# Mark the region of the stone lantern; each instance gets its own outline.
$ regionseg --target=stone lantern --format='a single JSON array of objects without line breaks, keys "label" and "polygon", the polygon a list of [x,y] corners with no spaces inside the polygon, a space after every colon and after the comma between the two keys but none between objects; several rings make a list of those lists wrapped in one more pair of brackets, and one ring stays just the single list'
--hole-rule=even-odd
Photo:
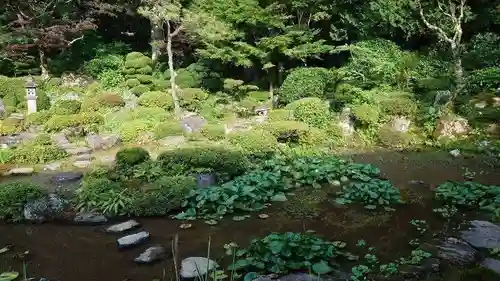
[{"label": "stone lantern", "polygon": [[27,114],[31,114],[32,113],[37,112],[37,102],[36,89],[37,85],[33,79],[32,77],[29,77],[26,82],[25,86],[26,90],[27,110]]}]

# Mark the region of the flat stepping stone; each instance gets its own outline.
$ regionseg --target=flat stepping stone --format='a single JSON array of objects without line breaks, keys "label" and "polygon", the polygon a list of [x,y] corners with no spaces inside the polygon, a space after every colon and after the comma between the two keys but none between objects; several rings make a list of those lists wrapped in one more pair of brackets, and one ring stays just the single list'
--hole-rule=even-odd
[{"label": "flat stepping stone", "polygon": [[82,212],[77,214],[74,218],[74,222],[80,224],[98,224],[107,222],[107,218],[103,215],[95,212]]},{"label": "flat stepping stone", "polygon": [[149,232],[144,231],[128,235],[117,239],[117,245],[119,249],[124,249],[136,246],[149,240],[150,236]]},{"label": "flat stepping stone", "polygon": [[469,229],[460,232],[461,238],[467,242],[475,248],[492,249],[500,247],[500,226],[490,222],[486,221],[481,221],[475,220],[470,223]]},{"label": "flat stepping stone", "polygon": [[75,155],[90,154],[92,150],[90,148],[86,147],[75,147],[77,148],[73,148],[65,149],[67,153],[72,154],[70,155]]},{"label": "flat stepping stone", "polygon": [[88,154],[81,154],[83,155],[78,155],[75,157],[75,161],[89,161],[93,160],[94,157],[92,155]]},{"label": "flat stepping stone", "polygon": [[500,260],[493,259],[491,258],[486,258],[481,264],[480,266],[484,268],[487,268],[498,274],[500,274]]},{"label": "flat stepping stone", "polygon": [[74,166],[78,168],[87,168],[91,166],[92,165],[92,161],[84,160],[80,161],[76,161],[73,163],[73,167]]},{"label": "flat stepping stone", "polygon": [[58,147],[65,150],[73,149],[78,148],[78,145],[74,143],[65,143],[61,144],[57,144]]},{"label": "flat stepping stone", "polygon": [[215,261],[208,259],[205,257],[190,257],[182,260],[181,265],[180,276],[187,279],[196,278],[200,276],[204,276],[208,271],[206,270],[211,271],[219,266]]},{"label": "flat stepping stone", "polygon": [[15,168],[10,170],[6,173],[3,175],[29,175],[33,173],[34,172],[34,168],[30,167],[25,167],[27,168]]},{"label": "flat stepping stone", "polygon": [[52,182],[56,183],[73,182],[78,181],[83,178],[83,173],[77,172],[63,172],[59,173],[56,173],[58,174],[52,176],[50,179]]},{"label": "flat stepping stone", "polygon": [[160,260],[166,257],[166,248],[160,245],[156,245],[148,248],[137,257],[133,260],[137,263],[142,264],[150,264]]},{"label": "flat stepping stone", "polygon": [[140,226],[140,225],[141,224],[134,220],[128,220],[128,221],[116,224],[111,226],[106,229],[106,232],[113,233],[117,233],[126,231],[134,228]]}]

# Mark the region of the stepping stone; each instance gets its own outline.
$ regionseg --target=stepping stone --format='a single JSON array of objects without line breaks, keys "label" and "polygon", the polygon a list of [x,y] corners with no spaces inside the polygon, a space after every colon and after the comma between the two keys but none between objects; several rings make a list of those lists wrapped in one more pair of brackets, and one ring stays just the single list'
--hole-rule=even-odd
[{"label": "stepping stone", "polygon": [[74,166],[78,168],[87,168],[91,166],[92,165],[92,161],[84,160],[82,161],[76,161],[73,163],[73,167]]},{"label": "stepping stone", "polygon": [[54,171],[58,170],[61,166],[62,164],[58,162],[53,162],[55,163],[51,163],[44,165],[43,169],[45,170],[43,171]]},{"label": "stepping stone", "polygon": [[487,268],[498,274],[500,274],[500,260],[498,260],[490,258],[486,258],[481,264],[480,266],[486,268]]},{"label": "stepping stone", "polygon": [[500,226],[487,221],[481,221],[475,220],[470,223],[469,229],[460,232],[461,238],[467,242],[471,245],[476,248],[492,249],[500,247]]},{"label": "stepping stone", "polygon": [[29,175],[33,173],[34,172],[34,168],[30,167],[25,167],[27,168],[15,168],[10,170],[6,173],[3,175]]},{"label": "stepping stone", "polygon": [[89,161],[93,160],[94,157],[92,155],[88,154],[83,154],[81,155],[77,155],[75,158],[76,161]]},{"label": "stepping stone", "polygon": [[118,239],[117,240],[117,245],[119,249],[124,249],[132,247],[148,241],[150,237],[149,233],[145,231],[144,231],[125,236]]},{"label": "stepping stone", "polygon": [[208,259],[204,257],[190,257],[182,260],[180,273],[181,277],[187,279],[192,278],[196,278],[200,276],[204,276],[207,272],[207,270],[210,271],[219,266],[215,261]]},{"label": "stepping stone", "polygon": [[67,143],[63,144],[57,144],[58,147],[65,150],[73,149],[78,148],[78,145],[74,143]]},{"label": "stepping stone", "polygon": [[79,213],[75,216],[73,221],[76,223],[81,224],[98,224],[107,222],[107,218],[103,215],[95,212],[82,212],[80,213]]},{"label": "stepping stone", "polygon": [[83,173],[77,172],[60,172],[62,173],[58,173],[50,178],[51,181],[55,183],[72,182],[80,180],[83,176]]},{"label": "stepping stone", "polygon": [[133,260],[137,263],[144,264],[150,264],[160,260],[166,257],[166,252],[165,247],[164,247],[160,245],[156,245],[148,248],[137,257]]},{"label": "stepping stone", "polygon": [[66,136],[67,135],[61,134],[56,134],[52,136],[52,141],[58,145],[68,144],[70,143]]},{"label": "stepping stone", "polygon": [[128,220],[128,221],[117,224],[111,226],[106,229],[106,232],[114,233],[123,232],[139,226],[141,225],[136,221],[134,220]]},{"label": "stepping stone", "polygon": [[72,155],[76,155],[89,154],[91,153],[91,149],[87,147],[75,147],[77,148],[73,148],[65,149],[67,153],[71,154]]}]

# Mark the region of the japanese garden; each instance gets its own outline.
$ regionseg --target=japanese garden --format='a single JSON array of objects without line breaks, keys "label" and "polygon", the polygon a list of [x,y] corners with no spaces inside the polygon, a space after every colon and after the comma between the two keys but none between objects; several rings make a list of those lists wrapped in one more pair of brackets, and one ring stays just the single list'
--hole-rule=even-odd
[{"label": "japanese garden", "polygon": [[4,0],[0,6],[0,281],[161,281],[172,280],[223,281],[497,281],[500,277],[500,0],[191,0]]}]

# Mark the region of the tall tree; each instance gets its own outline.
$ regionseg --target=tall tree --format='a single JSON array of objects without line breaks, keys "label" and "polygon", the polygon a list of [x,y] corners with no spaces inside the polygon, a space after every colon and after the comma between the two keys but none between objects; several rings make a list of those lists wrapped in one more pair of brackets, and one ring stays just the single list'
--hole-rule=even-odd
[{"label": "tall tree", "polygon": [[77,0],[36,0],[16,1],[12,0],[6,2],[5,7],[10,19],[9,27],[11,31],[16,38],[15,42],[10,42],[6,48],[11,55],[28,52],[32,49],[36,49],[38,56],[40,67],[42,77],[47,78],[49,74],[47,57],[50,52],[68,48],[77,41],[83,39],[85,32],[96,28],[94,22],[92,6],[85,5],[90,3],[95,4],[95,1],[89,1],[85,2]]}]

